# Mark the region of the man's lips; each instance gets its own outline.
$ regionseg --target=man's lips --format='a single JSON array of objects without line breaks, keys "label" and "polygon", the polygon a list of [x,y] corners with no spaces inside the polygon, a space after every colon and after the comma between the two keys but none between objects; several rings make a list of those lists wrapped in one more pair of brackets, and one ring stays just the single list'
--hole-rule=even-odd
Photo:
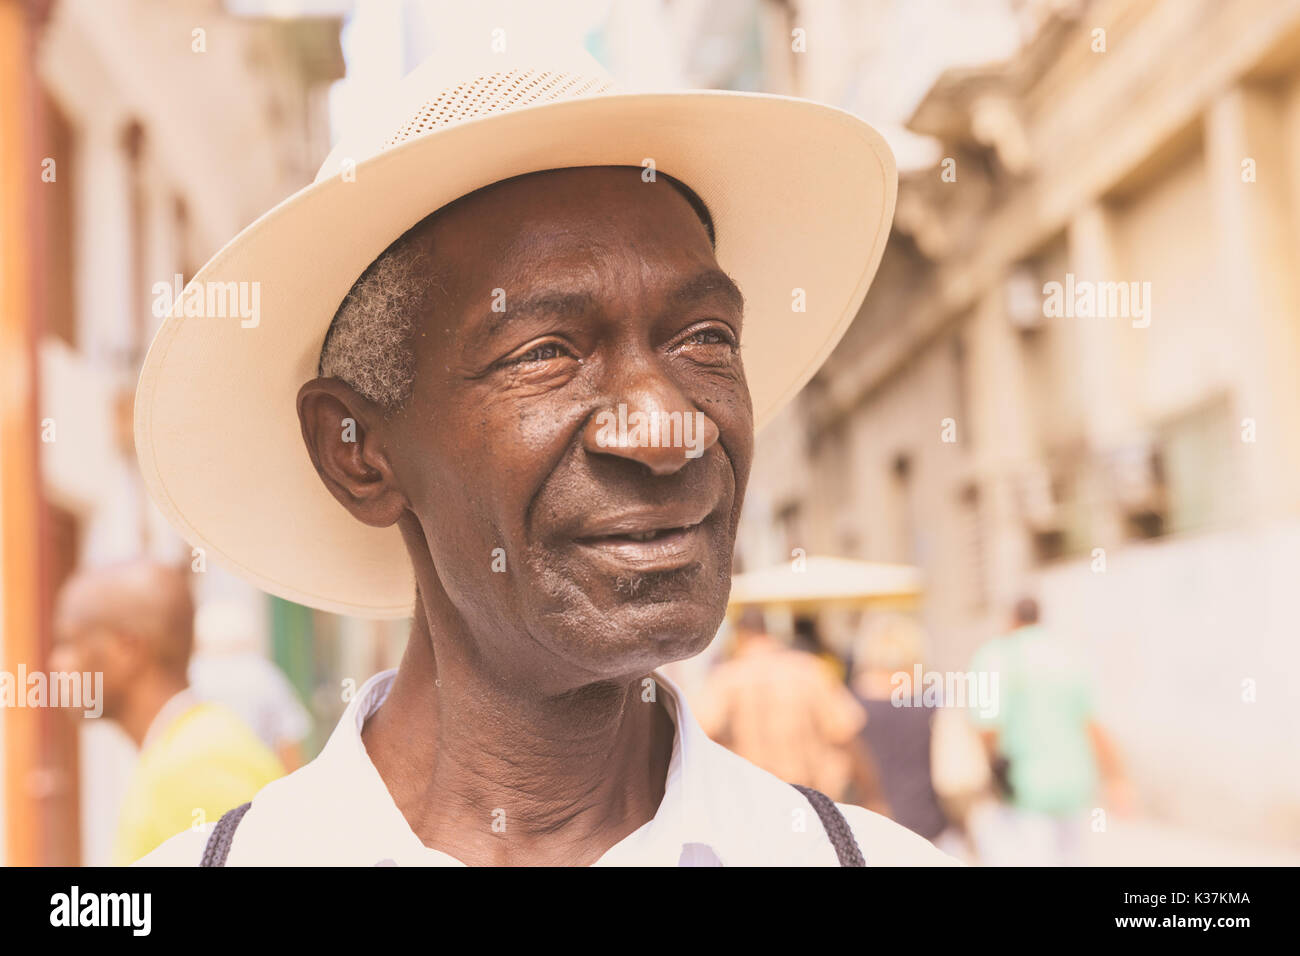
[{"label": "man's lips", "polygon": [[683,502],[674,502],[661,505],[648,505],[625,508],[604,514],[584,515],[572,530],[572,538],[583,541],[613,537],[642,537],[691,528],[702,523],[715,510],[716,504],[694,504]]},{"label": "man's lips", "polygon": [[702,523],[687,527],[667,529],[641,535],[626,534],[577,539],[577,545],[615,573],[642,573],[677,570],[702,561],[708,554],[708,536]]},{"label": "man's lips", "polygon": [[669,571],[700,562],[708,553],[707,519],[710,513],[708,509],[675,507],[648,509],[585,520],[573,539],[582,549],[614,571],[629,572]]}]

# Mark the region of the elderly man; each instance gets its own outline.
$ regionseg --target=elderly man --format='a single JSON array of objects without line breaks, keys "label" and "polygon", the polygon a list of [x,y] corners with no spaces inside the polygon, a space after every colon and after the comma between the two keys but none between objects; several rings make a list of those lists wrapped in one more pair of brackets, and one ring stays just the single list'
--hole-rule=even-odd
[{"label": "elderly man", "polygon": [[189,688],[186,674],[193,645],[194,610],[187,572],[142,560],[82,571],[63,588],[58,600],[53,665],[58,671],[101,673],[104,679],[104,717],[116,722],[141,751],[123,800],[113,854],[115,864],[129,865],[183,828],[216,818],[244,802],[284,772],[276,757],[230,709],[200,700]]},{"label": "elderly man", "polygon": [[[752,455],[756,400],[765,419],[811,374],[853,315],[878,260],[893,203],[894,167],[879,136],[845,114],[797,101],[714,93],[617,95],[588,57],[467,63],[452,50],[404,80],[406,90],[328,160],[315,185],[262,219],[202,271],[193,284],[257,281],[264,312],[256,328],[177,307],[148,357],[137,403],[137,435],[145,477],[161,506],[199,547],[211,548],[268,590],[325,609],[413,619],[401,667],[371,679],[354,698],[321,756],[206,832],[181,834],[146,860],[147,864],[588,865],[882,864],[948,862],[929,844],[883,818],[782,782],[707,739],[676,689],[654,669],[700,652],[715,635],[726,606],[734,541]],[[761,391],[750,384],[743,335],[757,342]],[[294,407],[305,450],[286,455],[287,416]],[[748,317],[750,290],[762,298],[755,322]],[[724,271],[719,252],[727,242],[735,265]]]}]

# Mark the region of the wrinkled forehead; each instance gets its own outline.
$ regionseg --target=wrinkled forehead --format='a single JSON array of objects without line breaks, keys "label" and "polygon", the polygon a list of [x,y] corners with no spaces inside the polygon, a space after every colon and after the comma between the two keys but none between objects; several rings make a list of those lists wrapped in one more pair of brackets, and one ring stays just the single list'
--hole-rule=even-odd
[{"label": "wrinkled forehead", "polygon": [[704,204],[684,185],[662,174],[651,175],[637,167],[603,166],[550,170],[527,174],[487,186],[456,200],[427,219],[424,232],[444,264],[458,260],[481,273],[506,256],[524,260],[569,248],[581,253],[637,247],[646,252],[665,246],[691,246],[711,256],[713,245],[712,223]]}]

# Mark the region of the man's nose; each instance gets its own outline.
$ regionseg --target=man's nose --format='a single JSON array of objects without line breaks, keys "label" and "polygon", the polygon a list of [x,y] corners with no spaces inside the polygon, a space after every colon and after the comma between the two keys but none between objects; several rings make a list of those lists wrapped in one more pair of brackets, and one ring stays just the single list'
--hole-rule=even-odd
[{"label": "man's nose", "polygon": [[715,423],[694,405],[674,382],[657,370],[645,368],[613,392],[618,397],[591,417],[584,430],[584,447],[591,454],[622,457],[643,464],[653,475],[667,475],[677,472],[690,461],[701,456],[718,440],[719,432]]}]

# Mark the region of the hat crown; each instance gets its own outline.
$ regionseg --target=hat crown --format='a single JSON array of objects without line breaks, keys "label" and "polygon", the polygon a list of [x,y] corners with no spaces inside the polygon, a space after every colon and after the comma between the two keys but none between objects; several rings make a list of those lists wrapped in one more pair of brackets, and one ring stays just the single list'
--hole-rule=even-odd
[{"label": "hat crown", "polygon": [[582,98],[618,91],[615,83],[606,69],[585,50],[524,47],[517,50],[474,54],[436,52],[400,81],[387,101],[367,110],[330,153],[315,178],[316,183],[345,172],[352,166],[412,139],[488,115],[545,103]]}]

